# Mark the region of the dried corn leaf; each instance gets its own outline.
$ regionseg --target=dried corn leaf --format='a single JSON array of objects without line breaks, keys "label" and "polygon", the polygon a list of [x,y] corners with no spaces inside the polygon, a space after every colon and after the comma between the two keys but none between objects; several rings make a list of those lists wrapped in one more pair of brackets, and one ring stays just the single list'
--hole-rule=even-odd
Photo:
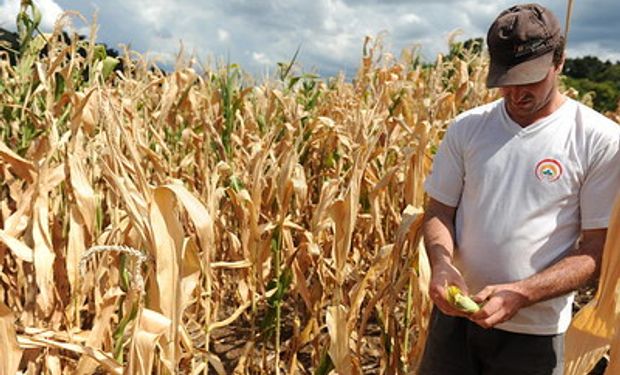
[{"label": "dried corn leaf", "polygon": [[403,212],[403,216],[402,221],[396,233],[396,239],[395,246],[399,254],[406,240],[411,241],[416,235],[419,236],[421,227],[423,222],[424,212],[422,208],[412,206],[408,205]]},{"label": "dried corn leaf", "polygon": [[52,348],[66,350],[81,355],[85,354],[94,359],[110,373],[116,375],[120,375],[124,372],[122,366],[115,361],[110,355],[94,348],[87,347],[73,343],[69,343],[35,335],[31,337],[21,335],[17,337],[18,342],[21,347],[47,349]]},{"label": "dried corn leaf", "polygon": [[69,156],[70,181],[77,204],[76,207],[79,211],[83,219],[83,222],[87,229],[88,233],[93,233],[96,220],[96,200],[94,191],[85,173],[85,167],[83,164],[83,158],[80,151],[79,155],[75,153]]},{"label": "dried corn leaf", "polygon": [[19,346],[17,339],[15,328],[15,320],[11,311],[7,306],[0,302],[0,358],[3,358],[0,362],[0,375],[12,375],[16,374],[19,366],[22,355],[22,351]]},{"label": "dried corn leaf", "polygon": [[[164,216],[169,224],[171,232],[168,234],[175,236],[182,236],[183,233],[179,223],[172,220],[174,199],[175,196],[186,210],[196,229],[197,236],[208,266],[210,263],[210,253],[213,249],[213,222],[209,213],[204,205],[182,185],[171,184],[155,189],[155,200],[163,213],[170,216]],[[180,311],[177,311],[172,319],[174,328],[179,323]],[[207,281],[210,286],[210,270],[207,270]],[[164,297],[164,291],[160,297],[170,300],[170,295]],[[174,276],[174,279],[168,279],[177,283],[178,276]],[[207,307],[207,316],[211,313]],[[155,234],[155,236],[162,235],[162,233]],[[162,298],[162,307],[165,302]],[[174,261],[179,261],[175,256]],[[183,272],[180,268],[177,272]],[[209,289],[206,293],[212,293]],[[180,307],[180,303],[174,306]],[[176,296],[180,297],[180,292]],[[163,281],[167,278],[162,277]],[[210,320],[210,316],[206,317]]]},{"label": "dried corn leaf", "polygon": [[226,372],[222,362],[219,357],[214,354],[209,352],[210,353],[206,353],[207,359],[210,365],[215,369],[217,374],[220,375],[226,375]]},{"label": "dried corn leaf", "polygon": [[413,264],[415,268],[411,273],[414,283],[414,288],[412,302],[412,306],[415,306],[415,311],[413,317],[413,324],[416,328],[417,334],[410,352],[406,354],[410,364],[414,367],[418,366],[422,357],[428,333],[428,328],[430,315],[432,304],[429,295],[429,286],[431,274],[430,263],[424,245],[424,241],[419,241],[417,247],[417,263]]},{"label": "dried corn leaf", "polygon": [[335,179],[332,179],[322,184],[321,191],[318,204],[313,213],[311,225],[311,230],[314,237],[318,236],[319,232],[329,227],[330,217],[330,208],[334,203],[337,193],[338,193],[339,181]]},{"label": "dried corn leaf", "polygon": [[345,269],[345,263],[347,259],[347,255],[350,248],[353,228],[353,213],[351,209],[351,200],[349,197],[346,199],[340,199],[335,201],[332,205],[330,211],[330,215],[335,227],[335,238],[332,249],[332,256],[335,262],[336,279],[339,286],[342,286],[344,282],[346,270]]},{"label": "dried corn leaf", "polygon": [[616,329],[615,334],[611,342],[610,351],[610,357],[611,359],[606,370],[605,375],[612,375],[620,373],[620,329],[617,327],[620,327],[620,315],[617,311],[616,321],[615,325]]},{"label": "dried corn leaf", "polygon": [[[620,343],[618,339],[620,329],[618,325],[620,321],[620,195],[619,193],[611,214],[604,251],[598,289],[594,299],[579,311],[574,318],[566,336],[565,349],[565,371],[567,375],[581,375],[590,371],[614,341],[612,351],[618,352]],[[610,368],[618,368],[620,360],[612,356]],[[608,369],[606,374],[617,374],[612,371]]]},{"label": "dried corn leaf", "polygon": [[[94,321],[94,325],[88,336],[86,343],[86,346],[95,349],[101,350],[105,339],[109,336],[112,329],[111,325],[119,298],[123,293],[119,288],[114,288],[107,291],[105,295],[99,312]],[[83,355],[79,361],[75,373],[78,374],[90,374],[94,373],[98,366],[98,362],[90,357]]]},{"label": "dried corn leaf", "polygon": [[170,371],[174,373],[179,356],[178,327],[181,317],[182,296],[181,285],[181,252],[183,237],[183,229],[177,215],[174,196],[168,189],[156,188],[153,193],[154,199],[150,209],[149,216],[151,227],[151,231],[154,241],[153,245],[156,262],[156,277],[159,290],[159,310],[172,322],[166,336],[166,343],[163,348],[162,361]]},{"label": "dried corn leaf", "polygon": [[70,208],[69,219],[69,228],[67,249],[66,262],[66,269],[69,282],[70,283],[72,292],[75,293],[79,288],[81,277],[82,279],[81,272],[79,265],[85,250],[85,227],[82,216],[80,215],[75,206]]},{"label": "dried corn leaf", "polygon": [[86,93],[76,93],[71,97],[75,108],[73,112],[74,115],[71,121],[73,130],[77,132],[78,128],[82,127],[87,134],[92,134],[99,119],[99,105],[97,95],[93,95],[97,88],[93,87]]},{"label": "dried corn leaf", "polygon": [[162,189],[167,189],[174,193],[179,201],[187,211],[196,229],[196,233],[202,251],[208,254],[213,250],[213,245],[214,235],[213,222],[211,216],[203,203],[199,200],[182,185],[173,184],[162,187]]},{"label": "dried corn leaf", "polygon": [[0,140],[0,158],[12,167],[13,172],[19,177],[23,179],[28,182],[33,182],[33,176],[35,175],[35,171],[33,163],[21,157],[9,148]]},{"label": "dried corn leaf", "polygon": [[4,243],[12,252],[14,256],[26,262],[33,263],[33,251],[30,247],[26,245],[21,241],[15,238],[4,231],[0,229],[0,241]]},{"label": "dried corn leaf", "polygon": [[135,330],[132,338],[128,366],[128,373],[139,375],[148,375],[152,374],[154,360],[157,356],[156,346],[164,334],[171,329],[172,325],[170,319],[152,310],[147,309],[143,309],[139,312],[138,319],[138,324]]},{"label": "dried corn leaf", "polygon": [[419,278],[419,286],[420,290],[424,296],[428,297],[429,293],[430,282],[431,276],[431,270],[430,261],[428,255],[424,246],[424,242],[420,241],[418,245],[418,265],[417,263]]},{"label": "dried corn leaf", "polygon": [[[379,256],[365,274],[361,282],[356,285],[351,291],[351,311],[347,322],[348,330],[352,331],[354,325],[359,316],[359,312],[365,297],[368,293],[370,288],[368,288],[369,284],[375,281],[379,275],[383,274],[387,268],[389,259],[394,248],[394,245],[386,245],[380,252]],[[370,304],[365,308],[370,309],[374,309],[374,304]]]},{"label": "dried corn leaf", "polygon": [[181,284],[182,296],[181,300],[182,306],[181,310],[183,311],[192,303],[192,296],[200,281],[200,262],[198,258],[198,250],[194,240],[192,239],[185,239],[182,251],[182,257]]},{"label": "dried corn leaf", "polygon": [[17,209],[8,217],[6,219],[4,223],[4,230],[9,235],[16,238],[26,230],[31,219],[33,204],[33,197],[35,193],[35,188],[38,187],[34,184],[31,184],[27,190],[22,192],[20,188],[13,189],[14,185],[10,184],[11,194],[11,198],[16,201]]},{"label": "dried corn leaf", "polygon": [[208,328],[208,333],[215,330],[229,325],[233,323],[247,308],[251,306],[251,302],[249,301],[244,304],[240,306],[227,318],[221,321],[216,322],[210,324]]},{"label": "dried corn leaf", "polygon": [[53,309],[54,299],[54,278],[53,267],[55,258],[55,254],[52,247],[51,235],[49,229],[49,219],[48,202],[47,197],[39,196],[35,204],[34,210],[32,236],[34,243],[34,258],[35,278],[39,291],[37,299],[39,305],[44,315],[49,316]]},{"label": "dried corn leaf", "polygon": [[349,333],[347,329],[347,311],[344,305],[340,305],[338,306],[332,306],[327,308],[326,319],[326,323],[330,338],[330,344],[328,352],[336,370],[340,375],[351,374],[353,369],[349,347]]},{"label": "dried corn leaf", "polygon": [[57,349],[53,350],[50,350],[48,354],[45,357],[45,366],[48,374],[53,375],[60,375],[62,372],[60,360]]}]

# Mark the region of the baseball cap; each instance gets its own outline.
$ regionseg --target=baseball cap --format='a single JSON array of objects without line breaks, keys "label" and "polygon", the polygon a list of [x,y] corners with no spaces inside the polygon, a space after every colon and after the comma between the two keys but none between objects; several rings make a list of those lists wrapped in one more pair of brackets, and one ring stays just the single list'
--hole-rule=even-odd
[{"label": "baseball cap", "polygon": [[496,87],[534,83],[540,81],[545,78],[552,64],[554,49],[561,43],[561,29],[559,21],[551,11],[538,4],[523,4],[514,6],[501,12],[490,27],[487,36],[487,44],[491,62],[487,82],[488,87]]}]

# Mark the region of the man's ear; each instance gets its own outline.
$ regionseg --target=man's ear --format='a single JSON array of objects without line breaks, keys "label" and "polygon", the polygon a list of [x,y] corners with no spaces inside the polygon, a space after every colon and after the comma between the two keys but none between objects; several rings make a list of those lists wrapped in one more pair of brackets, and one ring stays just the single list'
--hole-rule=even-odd
[{"label": "man's ear", "polygon": [[557,74],[561,74],[562,73],[566,58],[566,54],[564,53],[563,52],[562,58],[560,62],[556,67],[556,69],[555,69]]}]

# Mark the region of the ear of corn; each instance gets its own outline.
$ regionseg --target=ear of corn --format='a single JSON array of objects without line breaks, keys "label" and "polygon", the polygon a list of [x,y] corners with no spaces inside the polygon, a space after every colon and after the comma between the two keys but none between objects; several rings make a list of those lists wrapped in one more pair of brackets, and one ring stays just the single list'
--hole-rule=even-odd
[{"label": "ear of corn", "polygon": [[453,285],[447,286],[447,300],[454,306],[460,310],[467,313],[474,313],[478,311],[480,307],[473,299],[466,295],[464,295],[459,287]]}]

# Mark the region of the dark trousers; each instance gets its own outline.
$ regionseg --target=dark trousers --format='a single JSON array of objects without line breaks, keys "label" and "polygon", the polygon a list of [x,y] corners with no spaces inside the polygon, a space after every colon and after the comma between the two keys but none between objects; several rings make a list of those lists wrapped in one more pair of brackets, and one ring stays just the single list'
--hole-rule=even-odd
[{"label": "dark trousers", "polygon": [[534,335],[509,332],[497,329],[485,329],[465,318],[446,316],[436,308],[432,311],[428,337],[421,365],[419,371],[419,375],[562,375],[563,369],[564,335]]}]

